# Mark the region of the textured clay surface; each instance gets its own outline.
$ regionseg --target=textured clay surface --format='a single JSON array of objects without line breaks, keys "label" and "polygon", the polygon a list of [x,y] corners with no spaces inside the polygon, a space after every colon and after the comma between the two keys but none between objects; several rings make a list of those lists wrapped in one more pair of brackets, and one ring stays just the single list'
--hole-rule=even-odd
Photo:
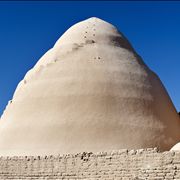
[{"label": "textured clay surface", "polygon": [[81,179],[86,180],[153,180],[180,180],[180,152],[167,152],[159,153],[156,149],[136,150],[129,150],[124,149],[124,150],[96,153],[97,154],[89,153],[82,153],[74,155],[54,156],[46,156],[6,157],[0,157],[0,180],[15,179],[46,179],[50,180],[54,179],[77,180]]},{"label": "textured clay surface", "polygon": [[25,76],[19,84],[12,99],[6,108],[0,120],[0,156],[17,155],[41,155],[74,153],[86,151],[96,152],[122,148],[133,149],[153,147],[158,147],[161,151],[168,150],[180,140],[180,123],[179,116],[174,107],[166,91],[158,77],[146,66],[123,35],[112,25],[98,18],[91,18],[74,25],[63,34],[52,49],[49,50]]}]

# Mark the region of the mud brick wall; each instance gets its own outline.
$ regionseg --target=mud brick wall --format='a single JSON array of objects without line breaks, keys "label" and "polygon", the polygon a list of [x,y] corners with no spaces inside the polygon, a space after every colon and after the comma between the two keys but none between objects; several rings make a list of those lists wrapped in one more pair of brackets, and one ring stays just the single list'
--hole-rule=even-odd
[{"label": "mud brick wall", "polygon": [[0,178],[5,180],[10,179],[19,179],[17,180],[26,179],[62,179],[66,180],[79,179],[93,180],[98,179],[104,179],[111,180],[115,179],[130,180],[128,179],[136,180],[140,179],[157,180],[164,179],[169,180],[173,179],[180,180],[180,152],[164,152],[160,153],[155,147],[154,149],[124,150],[113,151],[109,152],[102,152],[94,154],[92,153],[83,153],[72,155],[44,156],[36,156],[14,157],[0,157]]}]

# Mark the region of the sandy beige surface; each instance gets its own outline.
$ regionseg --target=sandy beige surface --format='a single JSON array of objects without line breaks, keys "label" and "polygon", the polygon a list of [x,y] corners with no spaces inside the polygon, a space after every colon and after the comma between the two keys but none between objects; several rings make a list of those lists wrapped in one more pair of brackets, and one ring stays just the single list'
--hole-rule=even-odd
[{"label": "sandy beige surface", "polygon": [[12,101],[6,108],[1,118],[0,125],[0,155],[36,155],[83,152],[84,151],[93,151],[93,152],[124,148],[134,149],[139,148],[158,147],[162,150],[168,150],[180,140],[180,122],[179,117],[166,91],[158,77],[145,65],[140,57],[136,54],[131,46],[125,38],[115,27],[108,23],[97,18],[90,18],[73,26],[62,35],[53,48],[49,50],[25,76],[18,86],[14,94]]},{"label": "sandy beige surface", "polygon": [[180,143],[178,143],[174,145],[171,149],[171,150],[176,151],[180,151]]}]

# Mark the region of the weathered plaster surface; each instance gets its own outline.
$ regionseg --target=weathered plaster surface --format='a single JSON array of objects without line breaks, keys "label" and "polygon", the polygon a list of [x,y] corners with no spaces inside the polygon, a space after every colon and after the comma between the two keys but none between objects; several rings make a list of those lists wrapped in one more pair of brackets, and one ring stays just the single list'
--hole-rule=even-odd
[{"label": "weathered plaster surface", "polygon": [[0,157],[0,180],[15,179],[56,179],[75,180],[73,179],[100,180],[98,179],[107,180],[114,180],[118,179],[127,180],[169,180],[173,179],[180,180],[180,152],[165,152],[161,153],[157,152],[157,149],[135,150],[129,150],[124,149],[124,150],[104,152],[94,154],[92,153],[82,153],[74,155],[67,155],[47,156],[7,157]]},{"label": "weathered plaster surface", "polygon": [[96,152],[122,148],[133,149],[153,147],[159,147],[161,151],[168,150],[180,140],[180,123],[179,116],[174,107],[166,91],[158,77],[145,65],[143,61],[137,54],[124,36],[112,25],[98,18],[91,18],[76,24],[64,33],[51,50],[49,50],[25,76],[18,86],[11,101],[2,115],[0,122],[0,155],[45,155],[63,153],[74,153],[86,151]]}]

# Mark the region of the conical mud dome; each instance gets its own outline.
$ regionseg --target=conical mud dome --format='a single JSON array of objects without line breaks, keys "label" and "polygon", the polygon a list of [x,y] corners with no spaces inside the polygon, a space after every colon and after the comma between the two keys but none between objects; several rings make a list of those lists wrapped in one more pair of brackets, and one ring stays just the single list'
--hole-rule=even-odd
[{"label": "conical mud dome", "polygon": [[110,24],[97,18],[90,18],[75,25],[65,32],[52,49],[47,52],[37,63],[34,68],[30,70],[19,84],[14,94],[13,98],[2,115],[0,123],[0,155],[42,155],[64,153],[73,153],[87,151],[101,151],[124,148],[139,148],[158,147],[162,150],[168,150],[180,140],[180,122],[179,117],[167,93],[158,77],[145,65],[141,59],[134,51],[130,44],[116,28]]}]

